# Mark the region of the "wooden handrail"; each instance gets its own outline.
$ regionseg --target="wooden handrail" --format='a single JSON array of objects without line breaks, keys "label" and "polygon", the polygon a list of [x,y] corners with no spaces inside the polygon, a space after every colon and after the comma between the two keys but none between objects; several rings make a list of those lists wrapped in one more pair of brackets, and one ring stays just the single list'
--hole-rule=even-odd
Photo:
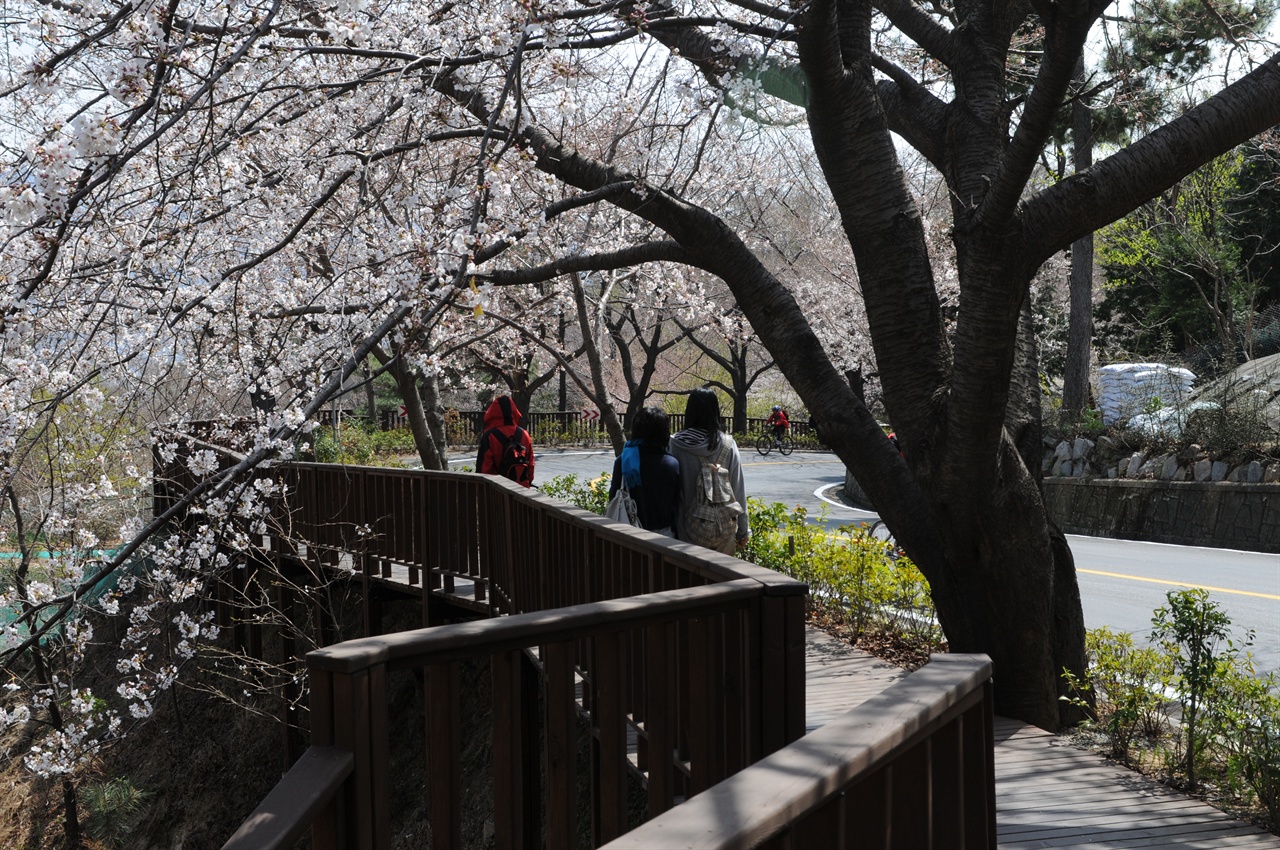
[{"label": "wooden handrail", "polygon": [[334,797],[354,768],[355,760],[351,752],[335,748],[311,746],[301,757],[249,817],[223,846],[223,850],[287,850],[307,832],[316,816]]},{"label": "wooden handrail", "polygon": [[[601,845],[622,837],[629,823],[629,774],[643,777],[648,816],[663,824],[676,801],[733,800],[718,783],[792,744],[804,732],[804,584],[749,563],[611,521],[489,475],[289,463],[266,471],[284,485],[274,516],[276,534],[260,566],[304,579],[297,591],[305,600],[308,581],[324,583],[326,571],[354,568],[366,588],[397,576],[382,592],[421,592],[426,628],[328,645],[308,654],[311,748],[225,847],[287,847],[311,827],[313,848],[390,846],[394,751],[387,677],[402,669],[420,674],[425,698],[427,803],[435,847],[461,847],[460,672],[466,659],[488,660],[492,687],[493,822],[499,846],[569,846],[577,841],[579,744],[590,741],[593,844]],[[866,704],[862,713],[884,711],[892,727],[867,747],[888,747],[890,765],[849,753],[848,742],[872,734],[858,726],[811,736],[772,764],[808,774],[793,799],[722,846],[744,846],[742,835],[790,835],[849,821],[838,782],[882,783],[872,798],[890,800],[894,780],[931,783],[930,775],[952,775],[955,787],[932,787],[945,821],[936,826],[940,836],[966,835],[962,846],[982,846],[995,828],[974,806],[994,808],[981,755],[991,751],[989,687],[990,663],[956,690],[937,676],[954,664],[936,661],[910,678],[913,683]],[[320,646],[328,640],[320,598],[311,601]],[[438,604],[451,605],[460,587],[475,595],[465,607],[434,612]],[[922,823],[909,795],[899,798],[894,811]],[[900,709],[897,699],[928,692],[925,708]],[[465,609],[491,618],[435,625]],[[834,774],[821,774],[816,765],[834,758],[845,766]],[[294,589],[279,604],[291,611]]]},{"label": "wooden handrail", "polygon": [[[950,761],[951,775],[932,776],[910,792],[926,798],[925,818],[912,829],[886,829],[884,823],[866,824],[833,811],[839,835],[828,831],[821,846],[898,848],[925,847],[967,848],[995,846],[994,771],[991,761],[991,661],[984,655],[934,655],[929,663],[856,708],[690,800],[603,846],[602,850],[744,850],[763,846],[783,833],[803,830],[805,820],[833,804],[856,805],[856,801],[840,799],[860,783],[868,783],[920,745],[932,751],[929,738],[950,725],[959,725],[952,733],[987,743],[976,754],[987,756],[977,783],[963,781],[975,766],[959,758]],[[929,785],[949,784],[964,791],[952,807],[944,808]],[[959,829],[933,830],[937,821],[959,823]],[[864,787],[869,796],[881,796],[885,788]],[[926,776],[939,772],[931,761],[923,772]],[[795,847],[815,846],[792,838]],[[892,792],[892,776],[882,783]],[[893,801],[882,807],[893,811]],[[921,826],[927,834],[921,843]]]},{"label": "wooden handrail", "polygon": [[494,619],[451,624],[348,641],[307,653],[310,668],[348,674],[385,664],[389,670],[416,668],[425,664],[444,663],[539,645],[581,639],[640,625],[649,626],[673,621],[678,615],[693,612],[712,612],[729,604],[745,602],[761,595],[758,583],[745,579],[713,585],[661,592]]}]

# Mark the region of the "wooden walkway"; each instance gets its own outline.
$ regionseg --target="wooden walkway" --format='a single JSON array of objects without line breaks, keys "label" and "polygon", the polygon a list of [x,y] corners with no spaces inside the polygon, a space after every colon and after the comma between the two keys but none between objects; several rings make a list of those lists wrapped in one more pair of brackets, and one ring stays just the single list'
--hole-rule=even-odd
[{"label": "wooden walkway", "polygon": [[[1077,850],[1124,850],[1144,848],[1280,850],[1280,837],[1233,818],[1216,809],[1069,744],[1050,733],[1014,720],[996,717],[995,736],[998,847],[1004,850],[1027,850],[1031,848],[1073,848]],[[818,630],[806,628],[806,733],[879,693],[907,672]],[[387,573],[373,581],[403,592],[421,594],[421,587],[410,587],[406,567],[386,564]],[[460,577],[453,586],[437,591],[455,603],[480,607],[471,582]]]},{"label": "wooden walkway", "polygon": [[[1060,740],[1057,736],[1014,720],[996,717],[995,736],[998,847],[1007,850],[1030,848],[1073,848],[1093,850],[1128,850],[1132,848],[1232,848],[1280,850],[1280,837],[1233,818],[1216,809]],[[905,672],[816,630],[806,630],[807,731],[812,730],[884,689]]]}]

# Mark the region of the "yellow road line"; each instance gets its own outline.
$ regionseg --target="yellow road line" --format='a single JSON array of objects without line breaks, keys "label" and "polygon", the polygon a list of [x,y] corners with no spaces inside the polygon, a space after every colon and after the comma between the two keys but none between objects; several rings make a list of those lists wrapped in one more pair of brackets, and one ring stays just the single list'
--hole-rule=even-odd
[{"label": "yellow road line", "polygon": [[1186,582],[1179,582],[1089,569],[1077,568],[1077,572],[1108,577],[1180,587],[1189,587],[1200,588],[1208,591],[1232,594],[1274,600],[1280,600],[1280,595],[1246,591],[1203,585]]}]

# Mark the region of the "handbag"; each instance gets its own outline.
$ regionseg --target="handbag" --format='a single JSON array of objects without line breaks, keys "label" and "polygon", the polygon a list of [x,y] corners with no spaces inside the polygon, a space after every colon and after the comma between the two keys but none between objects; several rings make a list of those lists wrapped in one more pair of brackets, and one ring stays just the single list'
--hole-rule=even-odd
[{"label": "handbag", "polygon": [[638,515],[638,510],[635,502],[628,490],[624,480],[619,488],[607,505],[604,515],[608,518],[620,523],[629,524],[636,527],[642,527]]}]

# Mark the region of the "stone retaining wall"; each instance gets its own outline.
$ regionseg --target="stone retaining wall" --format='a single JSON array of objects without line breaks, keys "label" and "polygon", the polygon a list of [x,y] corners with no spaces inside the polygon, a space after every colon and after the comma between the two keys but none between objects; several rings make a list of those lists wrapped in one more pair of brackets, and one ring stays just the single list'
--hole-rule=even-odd
[{"label": "stone retaining wall", "polygon": [[1045,478],[1043,489],[1048,511],[1064,532],[1114,538],[1280,553],[1280,484],[1247,484],[1148,480]]}]

